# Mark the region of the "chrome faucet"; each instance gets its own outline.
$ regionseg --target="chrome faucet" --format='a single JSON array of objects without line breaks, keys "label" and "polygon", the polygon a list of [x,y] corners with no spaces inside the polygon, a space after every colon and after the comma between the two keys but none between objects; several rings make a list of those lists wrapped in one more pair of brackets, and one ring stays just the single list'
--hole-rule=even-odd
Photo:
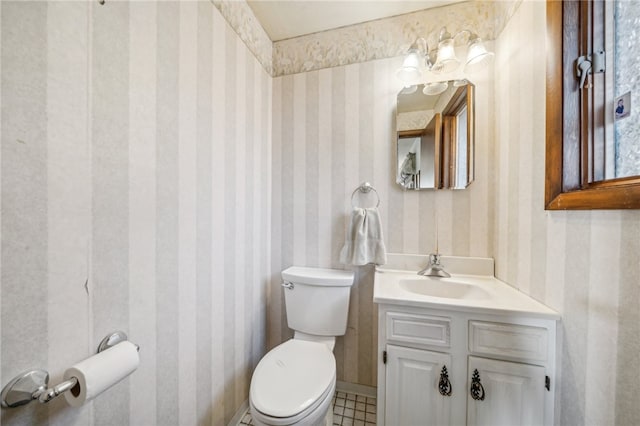
[{"label": "chrome faucet", "polygon": [[420,275],[434,277],[449,278],[450,274],[445,271],[443,266],[440,262],[441,254],[429,254],[429,262],[427,266],[416,274]]}]

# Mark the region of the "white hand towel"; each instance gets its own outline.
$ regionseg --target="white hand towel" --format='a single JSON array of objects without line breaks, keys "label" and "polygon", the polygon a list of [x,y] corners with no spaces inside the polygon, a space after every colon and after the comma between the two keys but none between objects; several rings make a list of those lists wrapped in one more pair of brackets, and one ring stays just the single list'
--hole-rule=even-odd
[{"label": "white hand towel", "polygon": [[382,265],[386,263],[386,251],[383,240],[382,228],[378,208],[354,208],[352,212],[348,231],[345,243],[340,254],[340,262],[344,264],[359,265],[365,265],[371,263]]}]

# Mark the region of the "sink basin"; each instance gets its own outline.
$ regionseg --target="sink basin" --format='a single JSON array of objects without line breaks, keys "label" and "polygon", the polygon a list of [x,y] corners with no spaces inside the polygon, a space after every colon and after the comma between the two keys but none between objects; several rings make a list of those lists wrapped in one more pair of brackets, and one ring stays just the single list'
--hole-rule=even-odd
[{"label": "sink basin", "polygon": [[418,275],[417,271],[421,270],[429,261],[428,256],[387,253],[388,261],[385,265],[376,267],[374,282],[373,301],[378,304],[433,309],[445,309],[459,311],[493,314],[498,312],[503,313],[521,313],[526,312],[533,315],[553,319],[560,319],[558,313],[529,297],[517,289],[498,279],[493,275],[494,267],[493,259],[487,258],[467,258],[451,256],[442,256],[442,263],[452,276],[448,278],[440,278]]},{"label": "sink basin", "polygon": [[460,282],[450,279],[437,279],[425,277],[424,278],[406,279],[400,279],[398,283],[401,288],[406,291],[417,294],[433,297],[455,299],[486,299],[490,297],[489,293],[485,290],[475,285]]}]

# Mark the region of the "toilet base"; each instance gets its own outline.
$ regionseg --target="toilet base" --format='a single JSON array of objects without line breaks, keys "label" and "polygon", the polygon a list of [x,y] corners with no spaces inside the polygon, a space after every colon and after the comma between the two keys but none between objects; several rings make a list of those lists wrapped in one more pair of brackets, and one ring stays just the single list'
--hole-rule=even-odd
[{"label": "toilet base", "polygon": [[[330,407],[323,419],[319,422],[312,425],[308,425],[303,421],[297,424],[300,426],[333,426],[333,407]],[[257,426],[271,426],[256,420],[252,415],[252,423]]]},{"label": "toilet base", "polygon": [[325,415],[323,426],[333,426],[333,406],[330,406],[326,416]]}]

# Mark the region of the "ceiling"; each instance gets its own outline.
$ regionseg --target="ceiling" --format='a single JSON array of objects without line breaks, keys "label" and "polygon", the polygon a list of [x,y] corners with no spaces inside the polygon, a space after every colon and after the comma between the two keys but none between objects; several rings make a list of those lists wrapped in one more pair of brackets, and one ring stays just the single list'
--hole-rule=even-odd
[{"label": "ceiling", "polygon": [[379,19],[460,2],[464,0],[303,0],[248,0],[249,5],[272,41],[277,41],[313,33]]}]

